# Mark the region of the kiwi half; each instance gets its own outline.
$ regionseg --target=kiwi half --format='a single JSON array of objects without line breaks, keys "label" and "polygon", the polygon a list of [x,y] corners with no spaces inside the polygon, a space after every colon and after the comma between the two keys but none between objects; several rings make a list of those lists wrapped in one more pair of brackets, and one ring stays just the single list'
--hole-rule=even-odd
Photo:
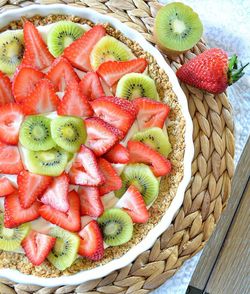
[{"label": "kiwi half", "polygon": [[136,99],[134,98],[147,97],[156,100],[158,100],[158,96],[156,86],[154,80],[152,79],[148,76],[144,74],[136,73],[131,73],[123,76],[119,81],[117,85],[116,94],[117,97],[123,98],[131,100]]},{"label": "kiwi half", "polygon": [[179,2],[173,2],[161,8],[158,12],[156,16],[154,28],[154,37],[157,44],[161,49],[167,53],[171,53],[174,55],[179,54],[186,51],[194,46],[198,42],[202,35],[203,31],[203,26],[199,18],[198,14],[193,11],[190,7]]}]

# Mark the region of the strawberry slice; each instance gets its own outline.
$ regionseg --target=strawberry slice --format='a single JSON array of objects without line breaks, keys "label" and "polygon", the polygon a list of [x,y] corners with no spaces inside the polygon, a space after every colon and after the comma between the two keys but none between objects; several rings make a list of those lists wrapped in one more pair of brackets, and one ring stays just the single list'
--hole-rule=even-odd
[{"label": "strawberry slice", "polygon": [[6,75],[4,75],[0,70],[0,106],[2,106],[8,103],[14,102],[14,99],[12,93],[12,87],[11,82],[8,76]]},{"label": "strawberry slice", "polygon": [[171,169],[171,164],[169,160],[167,159],[162,155],[156,151],[144,144],[139,141],[129,141],[127,145],[128,151],[129,151],[130,163],[144,163],[150,165],[151,168],[153,172],[156,177],[163,176],[164,176],[170,173]]},{"label": "strawberry slice", "polygon": [[169,106],[161,102],[156,101],[148,98],[138,98],[133,100],[134,105],[138,108],[139,111],[137,117],[138,122],[139,126],[139,129],[142,130],[146,128],[157,127],[162,128],[168,115],[170,110]]},{"label": "strawberry slice", "polygon": [[59,176],[54,178],[53,181],[42,196],[40,201],[44,204],[50,205],[53,208],[59,211],[63,212],[67,212],[69,209],[68,193],[69,183],[69,178],[66,173]]},{"label": "strawberry slice", "polygon": [[108,161],[103,158],[101,158],[98,160],[98,164],[101,170],[104,175],[105,179],[105,183],[101,186],[99,188],[100,195],[103,196],[103,195],[113,191],[119,190],[122,186],[122,181],[120,177],[118,175],[116,171]]},{"label": "strawberry slice", "polygon": [[129,162],[129,153],[126,147],[125,147],[119,143],[115,145],[105,154],[104,153],[104,158],[108,160],[109,162],[117,164],[118,163],[125,164]]},{"label": "strawberry slice", "polygon": [[41,206],[39,210],[41,217],[55,225],[59,226],[66,230],[74,232],[80,231],[81,227],[80,210],[80,200],[78,195],[76,191],[72,191],[68,193],[69,205],[70,207],[67,213],[64,213],[60,211],[56,210],[49,205],[45,205]]},{"label": "strawberry slice", "polygon": [[124,194],[119,202],[118,201],[119,206],[123,208],[131,217],[134,223],[145,223],[148,221],[149,217],[149,213],[148,211],[145,203],[143,197],[138,190],[134,185],[131,185]]},{"label": "strawberry slice", "polygon": [[28,208],[36,201],[38,197],[42,195],[44,191],[45,191],[52,181],[52,177],[39,175],[38,174],[34,174],[24,170],[19,173],[17,178],[18,190],[18,194],[21,205],[24,209]]},{"label": "strawberry slice", "polygon": [[26,21],[23,28],[25,49],[23,59],[21,65],[22,66],[29,66],[34,67],[40,70],[41,70],[49,66],[50,66],[54,59],[54,58],[49,51],[46,44],[43,40],[42,37],[35,26],[30,22]]},{"label": "strawberry slice", "polygon": [[74,81],[78,83],[80,80],[76,73],[75,73],[74,69],[71,65],[68,60],[62,57],[58,57],[53,63],[50,68],[49,72],[48,72],[46,77],[53,82],[54,85],[58,91],[64,91],[69,82]]},{"label": "strawberry slice", "polygon": [[87,215],[93,217],[99,217],[104,211],[104,207],[100,197],[99,191],[97,187],[93,187],[81,186],[78,191],[80,197],[81,207],[81,214],[82,216]]},{"label": "strawberry slice", "polygon": [[18,144],[19,130],[24,117],[24,115],[21,108],[18,104],[14,103],[10,103],[4,105],[0,107],[0,140],[4,143],[14,145]]},{"label": "strawberry slice", "polygon": [[90,186],[97,186],[103,184],[105,180],[103,175],[98,167],[96,158],[94,154],[90,149],[83,145],[82,145],[78,154],[70,170],[69,175],[71,183],[74,184]]},{"label": "strawberry slice", "polygon": [[22,241],[22,246],[24,250],[26,255],[33,265],[38,266],[42,264],[55,244],[56,240],[56,238],[35,231],[31,231],[27,237]]},{"label": "strawberry slice", "polygon": [[57,106],[60,102],[60,100],[56,94],[52,82],[47,79],[41,79],[36,85],[33,91],[25,100],[21,105],[23,112],[27,115],[52,112],[56,110]]},{"label": "strawberry slice", "polygon": [[16,191],[15,187],[12,184],[10,180],[6,177],[1,177],[0,180],[0,197],[4,197],[10,194],[11,194]]},{"label": "strawberry slice", "polygon": [[127,61],[108,61],[101,64],[97,70],[97,72],[106,83],[111,87],[117,82],[121,79],[120,78],[129,73],[142,73],[146,68],[148,64],[145,58],[139,58]]},{"label": "strawberry slice", "polygon": [[81,236],[79,249],[78,254],[87,258],[91,260],[97,261],[102,259],[104,254],[104,244],[102,234],[97,222],[97,221],[93,220],[87,224],[79,233],[80,238]]},{"label": "strawberry slice", "polygon": [[95,72],[88,72],[83,78],[79,84],[80,89],[82,94],[88,98],[88,100],[94,100],[100,97],[105,95],[105,93],[101,83],[98,76]]},{"label": "strawberry slice", "polygon": [[97,156],[100,156],[105,153],[110,149],[118,142],[119,138],[118,139],[118,134],[115,134],[114,129],[107,123],[102,120],[102,119],[93,117],[95,118],[89,118],[85,120],[85,122],[87,133],[87,140],[86,145],[91,149],[92,149]]},{"label": "strawberry slice", "polygon": [[19,150],[17,146],[8,145],[1,143],[0,144],[0,173],[5,174],[17,174],[23,170],[23,166],[20,155]]},{"label": "strawberry slice", "polygon": [[73,66],[79,69],[87,72],[88,71],[92,71],[92,68],[90,62],[90,54],[93,48],[98,41],[104,36],[105,36],[106,32],[105,28],[101,25],[96,25],[91,29],[84,34],[80,38],[76,40],[72,43],[66,48],[65,48],[63,56],[67,58]]},{"label": "strawberry slice", "polygon": [[68,115],[84,117],[92,116],[93,115],[93,111],[89,103],[87,98],[80,92],[80,88],[78,83],[74,81],[71,81],[68,85],[66,89],[65,93],[59,105],[58,104],[57,113],[60,115]]},{"label": "strawberry slice", "polygon": [[39,209],[41,205],[38,201],[34,202],[29,208],[25,209],[21,206],[21,204],[19,200],[18,194],[17,192],[12,194],[5,198],[4,203],[4,223],[5,227],[9,228],[13,228],[18,226],[24,223],[32,221],[38,218],[39,216]]}]

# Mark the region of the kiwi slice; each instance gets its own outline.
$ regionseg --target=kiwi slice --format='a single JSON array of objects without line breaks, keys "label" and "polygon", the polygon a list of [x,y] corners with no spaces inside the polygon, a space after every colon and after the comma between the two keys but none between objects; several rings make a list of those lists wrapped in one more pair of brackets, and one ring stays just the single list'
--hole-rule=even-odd
[{"label": "kiwi slice", "polygon": [[104,240],[107,245],[113,246],[117,246],[123,244],[127,242],[132,238],[133,232],[133,223],[131,217],[123,210],[119,208],[112,208],[107,210],[97,219],[98,223],[99,224],[102,231]]},{"label": "kiwi slice", "polygon": [[90,58],[91,65],[94,70],[98,68],[101,63],[108,61],[126,61],[134,58],[134,57],[131,51],[125,44],[110,36],[105,36],[98,41],[94,47],[91,53]]},{"label": "kiwi slice", "polygon": [[56,23],[55,23],[48,33],[47,42],[47,43],[49,50],[53,56],[57,57],[61,55],[66,47],[67,47],[74,41],[79,38],[84,34],[85,30],[77,24],[70,21],[60,21]]},{"label": "kiwi slice", "polygon": [[67,231],[59,227],[54,227],[50,229],[49,234],[54,237],[57,238],[55,245],[52,249],[47,258],[56,268],[62,271],[71,266],[77,257],[77,254],[80,242],[80,238],[75,234]]},{"label": "kiwi slice", "polygon": [[43,116],[30,116],[22,123],[19,135],[19,139],[22,145],[28,149],[33,151],[48,150],[52,148],[56,145],[51,136],[50,125],[52,120],[48,118]]},{"label": "kiwi slice", "polygon": [[57,145],[64,149],[65,150],[73,153],[78,151],[81,145],[85,143],[86,137],[86,131],[84,123],[82,119],[77,117],[61,116],[58,117],[52,121],[51,126],[51,131],[53,140],[57,143]]},{"label": "kiwi slice", "polygon": [[167,133],[164,133],[162,129],[158,127],[154,127],[142,131],[137,133],[133,135],[132,140],[137,141],[139,141],[143,143],[167,157],[169,153],[170,153],[172,149]]},{"label": "kiwi slice", "polygon": [[0,217],[0,250],[9,251],[13,251],[19,248],[23,239],[26,237],[30,229],[30,227],[28,223],[24,224],[12,229],[6,228],[4,226],[4,216],[1,212]]},{"label": "kiwi slice", "polygon": [[148,76],[144,74],[136,73],[130,73],[125,75],[119,80],[116,91],[116,96],[121,98],[125,98],[130,100],[141,97],[147,97],[156,100],[160,99],[158,97],[156,86],[154,80],[152,79]]},{"label": "kiwi slice", "polygon": [[151,204],[157,197],[159,192],[159,183],[157,179],[152,172],[149,166],[148,166],[144,164],[128,164],[123,170],[122,174],[121,175],[122,182],[122,186],[120,190],[115,191],[115,196],[119,198],[121,198],[126,191],[129,187],[132,184],[137,187],[143,197],[146,204],[147,205]]},{"label": "kiwi slice", "polygon": [[52,176],[59,176],[64,170],[68,162],[68,153],[64,150],[58,147],[56,147],[46,151],[32,151],[28,150],[27,153],[27,167],[29,171],[36,174]]},{"label": "kiwi slice", "polygon": [[202,35],[203,31],[203,26],[199,18],[198,14],[193,11],[192,8],[179,2],[173,2],[161,8],[158,12],[156,16],[154,28],[154,37],[157,44],[161,49],[167,53],[171,53],[174,55],[179,54],[186,51],[194,46],[198,42]]}]

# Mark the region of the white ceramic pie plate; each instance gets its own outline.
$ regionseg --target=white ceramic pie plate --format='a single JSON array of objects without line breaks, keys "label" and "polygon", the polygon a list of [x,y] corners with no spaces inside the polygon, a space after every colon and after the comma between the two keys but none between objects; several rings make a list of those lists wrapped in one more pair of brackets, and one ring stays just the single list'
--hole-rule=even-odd
[{"label": "white ceramic pie plate", "polygon": [[175,74],[157,49],[147,42],[143,36],[119,21],[111,17],[100,14],[90,9],[76,7],[65,5],[32,5],[25,8],[14,10],[2,13],[0,17],[0,28],[4,27],[11,21],[20,19],[22,16],[31,17],[35,15],[45,16],[51,14],[58,14],[73,15],[88,19],[96,23],[109,23],[114,27],[121,31],[125,36],[139,43],[143,49],[153,55],[160,66],[168,75],[174,91],[178,98],[186,122],[185,143],[184,170],[184,175],[183,179],[179,185],[177,193],[165,215],[163,217],[159,224],[154,227],[142,241],[131,249],[119,259],[116,259],[102,266],[89,270],[82,271],[74,275],[68,276],[64,276],[57,278],[42,278],[23,274],[16,270],[6,269],[0,269],[0,277],[10,279],[16,283],[29,284],[51,287],[65,285],[76,285],[91,280],[103,277],[116,270],[126,266],[134,260],[138,255],[152,247],[156,240],[167,228],[183,202],[185,190],[191,177],[191,164],[194,152],[192,136],[193,125],[188,109],[186,98],[179,84]]}]

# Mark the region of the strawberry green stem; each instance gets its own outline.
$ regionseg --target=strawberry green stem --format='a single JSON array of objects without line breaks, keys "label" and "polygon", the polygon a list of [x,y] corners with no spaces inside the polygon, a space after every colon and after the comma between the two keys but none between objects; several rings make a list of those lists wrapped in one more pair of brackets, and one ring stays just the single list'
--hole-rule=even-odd
[{"label": "strawberry green stem", "polygon": [[238,57],[235,53],[230,59],[229,57],[228,73],[227,71],[228,81],[228,85],[231,85],[237,81],[245,74],[243,71],[249,64],[249,63],[243,66],[240,62],[241,66],[242,67],[238,68]]}]

